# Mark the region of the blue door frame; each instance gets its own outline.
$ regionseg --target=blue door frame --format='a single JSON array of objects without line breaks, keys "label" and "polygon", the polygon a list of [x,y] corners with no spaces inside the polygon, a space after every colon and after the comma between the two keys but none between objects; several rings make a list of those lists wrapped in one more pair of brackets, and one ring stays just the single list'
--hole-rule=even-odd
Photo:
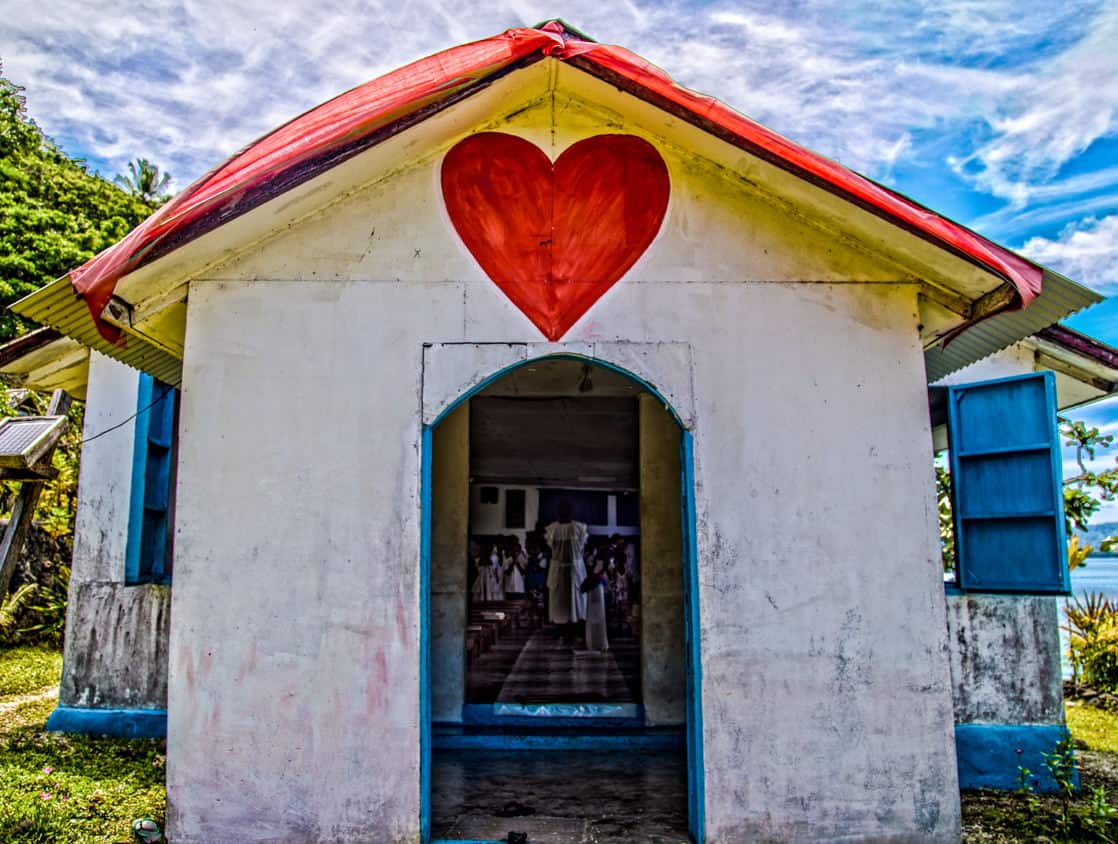
[{"label": "blue door frame", "polygon": [[496,842],[456,841],[431,841],[431,771],[432,757],[430,624],[430,602],[433,433],[440,423],[461,404],[494,382],[522,366],[552,359],[570,359],[611,370],[628,378],[656,397],[672,416],[681,429],[681,530],[683,537],[685,648],[687,663],[686,737],[688,773],[688,826],[695,844],[705,844],[705,804],[703,746],[701,646],[696,514],[695,508],[693,436],[666,398],[650,384],[627,370],[602,360],[586,356],[560,353],[520,361],[495,373],[461,395],[430,424],[422,427],[420,463],[420,701],[420,818],[421,844],[501,844]]}]

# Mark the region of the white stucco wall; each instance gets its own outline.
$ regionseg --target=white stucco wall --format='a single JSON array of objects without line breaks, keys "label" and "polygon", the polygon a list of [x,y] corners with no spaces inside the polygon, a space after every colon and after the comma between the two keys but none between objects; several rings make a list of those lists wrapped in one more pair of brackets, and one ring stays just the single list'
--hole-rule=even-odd
[{"label": "white stucco wall", "polygon": [[91,352],[78,495],[78,502],[60,694],[60,705],[88,708],[161,709],[166,706],[167,653],[170,596],[167,587],[148,584],[125,586],[125,558],[130,507],[132,465],[139,372],[96,352]]},{"label": "white stucco wall", "polygon": [[[643,258],[552,351],[593,351],[623,367],[630,342],[683,350],[689,406],[676,408],[695,436],[707,841],[716,844],[747,840],[950,841],[960,832],[952,714],[916,284],[803,226],[700,161],[664,147],[674,191],[662,233]],[[191,284],[184,375],[171,660],[168,783],[170,829],[176,842],[260,841],[417,840],[419,811],[419,456],[425,343],[493,343],[495,361],[514,343],[536,343],[542,338],[473,263],[444,218],[434,157],[403,171]],[[613,120],[580,110],[554,132],[521,115],[516,129],[555,152]]]},{"label": "white stucco wall", "polygon": [[132,460],[135,431],[134,415],[137,409],[139,372],[97,352],[91,352],[83,432],[84,439],[79,476],[78,498],[80,502],[75,527],[72,582],[106,581],[123,583],[131,488]]}]

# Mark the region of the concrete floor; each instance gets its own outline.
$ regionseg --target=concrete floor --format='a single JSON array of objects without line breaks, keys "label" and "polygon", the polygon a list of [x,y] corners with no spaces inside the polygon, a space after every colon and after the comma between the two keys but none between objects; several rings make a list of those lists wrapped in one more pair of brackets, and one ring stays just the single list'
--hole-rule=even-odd
[{"label": "concrete floor", "polygon": [[608,653],[594,653],[563,647],[559,629],[552,624],[535,630],[512,631],[470,666],[467,672],[467,702],[472,704],[501,702],[518,703],[640,703],[640,640],[630,635],[612,634]]},{"label": "concrete floor", "polygon": [[686,757],[681,751],[649,751],[629,753],[582,751],[524,752],[457,750],[434,752],[432,776],[432,830],[434,839],[506,841],[509,831],[527,832],[529,844],[679,844],[690,841],[687,831]]}]

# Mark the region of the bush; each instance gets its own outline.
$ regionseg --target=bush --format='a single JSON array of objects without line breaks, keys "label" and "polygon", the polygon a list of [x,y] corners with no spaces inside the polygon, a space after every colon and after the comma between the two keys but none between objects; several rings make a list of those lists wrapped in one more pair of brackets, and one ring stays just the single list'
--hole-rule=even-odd
[{"label": "bush", "polygon": [[0,605],[0,646],[40,644],[58,648],[62,644],[66,617],[70,571],[69,567],[61,566],[45,583],[24,583]]},{"label": "bush", "polygon": [[1065,629],[1069,634],[1069,653],[1075,682],[1084,683],[1102,692],[1118,692],[1118,606],[1100,593],[1094,593],[1069,600],[1066,609],[1068,623]]}]

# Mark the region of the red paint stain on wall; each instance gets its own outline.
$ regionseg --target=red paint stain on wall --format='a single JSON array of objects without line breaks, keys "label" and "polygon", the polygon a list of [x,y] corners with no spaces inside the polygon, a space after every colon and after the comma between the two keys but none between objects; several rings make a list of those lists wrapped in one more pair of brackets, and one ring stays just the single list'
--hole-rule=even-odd
[{"label": "red paint stain on wall", "polygon": [[398,639],[402,646],[406,646],[408,641],[408,622],[401,596],[397,595],[396,600],[396,623]]},{"label": "red paint stain on wall", "polygon": [[366,680],[366,700],[367,712],[372,713],[382,711],[388,687],[388,669],[386,656],[382,648],[378,648],[369,667],[369,673]]}]

